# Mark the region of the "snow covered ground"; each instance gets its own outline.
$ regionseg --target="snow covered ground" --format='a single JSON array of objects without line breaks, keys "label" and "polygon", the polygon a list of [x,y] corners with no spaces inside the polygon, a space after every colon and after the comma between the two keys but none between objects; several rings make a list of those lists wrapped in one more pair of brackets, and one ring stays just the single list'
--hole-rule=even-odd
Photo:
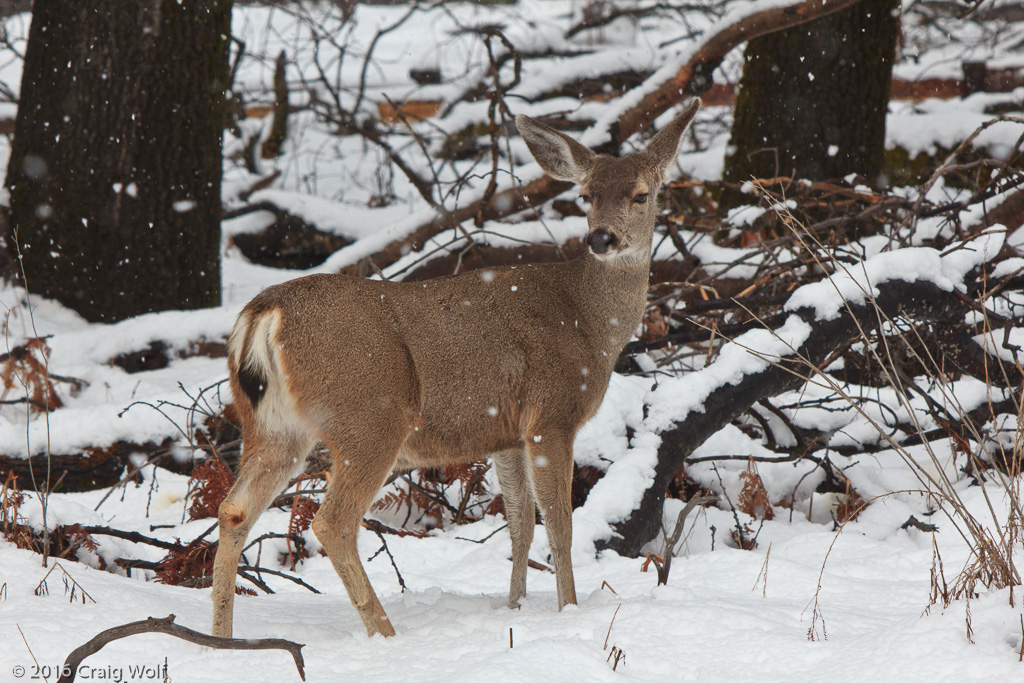
[{"label": "snow covered ground", "polygon": [[[615,376],[599,416],[581,432],[575,451],[578,463],[613,471],[576,512],[573,557],[580,604],[558,613],[553,573],[531,569],[522,610],[505,607],[511,563],[508,534],[501,516],[431,531],[425,538],[386,536],[394,568],[383,552],[364,564],[399,636],[369,638],[311,531],[303,535],[312,553],[292,573],[323,593],[316,595],[285,578],[263,577],[276,594],[235,600],[235,636],[280,637],[305,644],[307,680],[1015,681],[1024,672],[1021,588],[985,592],[970,601],[928,606],[937,571],[951,584],[972,557],[957,524],[935,509],[935,497],[920,490],[914,467],[887,449],[845,459],[849,479],[871,505],[838,532],[829,509],[835,495],[813,492],[822,477],[808,461],[760,464],[758,470],[769,492],[793,491],[791,507],[762,522],[720,506],[695,512],[666,587],[643,561],[595,551],[609,524],[628,512],[649,477],[654,432],[643,432],[645,399],[674,417],[708,377],[730,367],[665,382],[652,400],[651,379]],[[79,379],[87,384],[76,394],[61,386],[63,407],[46,417],[27,417],[22,406],[0,406],[0,453],[29,455],[47,450],[64,455],[122,440],[136,443],[174,438],[189,423],[191,397],[227,377],[223,359],[174,357],[166,368],[129,374],[109,361],[161,341],[174,352],[203,340],[223,340],[242,305],[264,287],[301,274],[249,264],[230,242],[230,235],[258,230],[269,222],[266,214],[251,214],[225,224],[222,308],[158,313],[107,325],[89,324],[64,307],[7,284],[0,291],[10,349],[35,336],[49,336],[49,372]],[[430,124],[450,133],[482,119],[487,103],[456,103],[487,69],[487,59],[478,39],[456,29],[488,22],[503,22],[507,37],[519,48],[560,54],[527,66],[517,93],[526,97],[549,91],[574,77],[607,72],[608,59],[622,68],[652,70],[688,54],[693,40],[664,45],[685,31],[653,18],[619,22],[568,40],[563,31],[580,17],[582,3],[566,0],[522,0],[513,6],[454,5],[420,14],[377,43],[364,88],[369,99],[433,98],[453,106]],[[0,539],[0,681],[52,680],[65,656],[102,629],[147,617],[177,615],[177,624],[208,632],[211,618],[210,592],[152,582],[152,571],[101,571],[118,557],[158,561],[164,550],[100,535],[96,552],[80,550],[80,561],[42,568],[40,557]],[[294,116],[284,157],[260,161],[257,174],[233,158],[245,140],[229,136],[225,143],[225,203],[271,170],[282,170],[272,187],[255,193],[323,228],[356,239],[316,271],[349,265],[433,215],[411,185],[397,173],[387,188],[397,199],[389,207],[367,208],[368,199],[381,192],[377,151],[359,140],[335,137],[310,111]],[[87,660],[79,680],[163,680],[129,668],[164,666],[171,681],[298,680],[286,652],[212,650],[154,633],[117,641]],[[99,524],[167,541],[190,541],[206,531],[213,520],[186,521],[188,478],[147,466],[141,482],[108,491],[51,495],[47,524]],[[272,59],[284,47],[297,63],[288,74],[299,105],[305,80],[313,80],[308,23],[280,9],[237,7],[233,28],[254,54],[240,64],[239,91],[257,100],[271,90]],[[891,104],[886,142],[912,153],[950,147],[991,117],[989,104],[1021,104],[1024,92]],[[955,75],[962,59],[983,56],[1002,66],[1024,66],[1019,42],[1024,25],[1012,24],[993,35],[972,35],[972,29],[907,26],[908,55],[895,69],[905,79]],[[948,473],[968,510],[991,528],[1005,523],[1010,502],[999,484],[978,485],[964,474],[958,457],[944,441],[933,462],[920,446],[908,449],[921,466]],[[403,7],[358,7],[355,24],[336,26],[324,5],[313,5],[323,26],[333,27],[354,47],[339,70],[346,103],[357,99],[371,28],[394,25],[408,10]],[[709,181],[720,176],[729,113],[707,108],[697,125],[704,127],[679,160],[680,170]],[[474,237],[496,245],[515,240],[563,242],[586,231],[582,218],[486,224]],[[805,411],[792,417],[807,424],[830,424],[835,446],[875,446],[881,440],[867,418],[853,411]],[[567,98],[515,102],[516,112],[597,120],[615,110]],[[713,436],[695,455],[771,455],[764,444],[733,425]],[[746,461],[693,465],[687,473],[701,484],[736,495]],[[1020,125],[991,126],[978,142],[997,156],[1021,135]],[[968,410],[990,398],[985,387],[969,381],[954,385],[950,393]],[[271,509],[258,522],[249,538],[286,531],[289,514]],[[510,142],[515,172],[523,181],[540,174],[519,140]],[[417,87],[408,77],[409,65],[438,66],[444,85]],[[710,269],[737,257],[708,242],[693,251]],[[935,264],[939,254],[896,255],[881,277],[915,264]],[[740,522],[757,531],[757,548],[743,551],[730,539],[729,532]],[[39,501],[28,493],[20,513],[37,528],[43,521]],[[20,62],[0,58],[0,79],[16,87]],[[359,545],[364,562],[381,548],[380,539],[365,531]],[[247,119],[239,125],[243,135],[265,135],[269,120]],[[284,540],[264,541],[263,566],[273,567]],[[447,182],[468,172],[470,162],[455,162],[438,170]],[[539,528],[530,558],[548,563],[547,539]],[[429,162],[406,137],[403,151],[421,171]],[[939,526],[936,533],[901,527],[911,515]],[[718,24],[718,15],[697,13],[692,18],[696,31]],[[480,194],[485,180],[465,187],[460,204]],[[733,347],[730,363],[762,362]],[[879,391],[880,403],[901,410],[894,393]],[[731,55],[719,76],[736,73],[739,55]],[[670,500],[664,518],[671,525],[682,504]],[[11,20],[15,47],[28,19]],[[943,226],[921,223],[922,235],[934,236]],[[730,2],[729,12],[745,11],[754,3]],[[933,196],[958,196],[940,183]],[[883,246],[865,243],[864,254],[873,255]],[[597,125],[583,137],[600,142]],[[941,37],[961,30],[960,43]],[[6,166],[7,147],[0,145],[0,163]],[[393,264],[397,273],[415,257]],[[460,236],[436,237],[437,246]]]},{"label": "snow covered ground", "polygon": [[[368,638],[327,558],[315,555],[303,563],[297,574],[324,593],[318,596],[284,580],[270,581],[276,595],[236,598],[235,637],[281,637],[303,643],[308,680],[442,681],[476,679],[519,681],[611,680],[748,681],[1014,681],[1020,674],[1020,594],[1011,609],[1007,590],[983,595],[970,603],[973,645],[968,643],[963,601],[944,611],[928,606],[933,534],[895,528],[916,506],[896,497],[872,506],[837,537],[830,524],[810,523],[800,516],[765,523],[754,552],[728,547],[723,537],[732,524],[731,513],[714,509],[701,513],[666,586],[657,586],[655,571],[641,572],[642,560],[575,553],[578,605],[557,613],[553,574],[530,570],[529,595],[518,612],[506,608],[510,564],[507,532],[501,531],[482,544],[467,540],[487,537],[504,524],[495,517],[420,539],[388,537],[388,544],[408,588],[402,593],[391,566],[383,553],[365,566],[398,634],[394,639]],[[46,572],[35,554],[0,545],[6,597],[0,604],[4,646],[0,651],[0,680],[13,682],[16,665],[32,671],[32,653],[41,665],[60,666],[68,652],[105,628],[153,616],[177,615],[177,623],[207,632],[212,609],[207,591],[148,583],[64,561],[60,564],[95,601],[70,602],[58,569],[47,580],[49,594],[40,598],[33,593]],[[85,661],[88,666],[113,669],[167,662],[171,681],[298,680],[290,657],[282,651],[250,652],[211,650],[160,635],[147,634],[115,642]],[[148,482],[127,489],[93,513],[102,492],[54,496],[56,514],[69,520],[101,522],[170,540],[198,535],[210,520],[180,524],[187,479],[162,472],[152,498]],[[946,570],[960,566],[967,556],[944,521],[935,519]],[[123,541],[103,540],[104,552],[158,559],[159,552]],[[272,510],[259,521],[253,535],[287,526],[287,513]],[[381,546],[375,535],[362,533],[360,553],[366,559]],[[614,646],[626,654],[614,671],[607,660]],[[149,532],[150,524],[173,524],[173,530]],[[814,618],[815,596],[820,580],[819,619]],[[974,505],[983,505],[977,490],[967,495]],[[531,555],[543,559],[542,540]]]}]

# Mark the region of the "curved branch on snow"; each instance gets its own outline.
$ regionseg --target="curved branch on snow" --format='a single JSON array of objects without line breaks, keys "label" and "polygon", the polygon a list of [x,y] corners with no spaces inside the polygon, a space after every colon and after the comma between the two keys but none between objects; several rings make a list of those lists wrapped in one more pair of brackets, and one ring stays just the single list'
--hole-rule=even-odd
[{"label": "curved branch on snow", "polygon": [[175,614],[162,618],[150,618],[110,628],[101,632],[89,641],[72,651],[65,660],[58,683],[71,683],[75,680],[79,666],[83,660],[102,649],[106,644],[122,638],[143,633],[162,633],[210,648],[248,650],[281,649],[288,651],[292,656],[300,677],[304,682],[304,661],[301,652],[303,645],[287,640],[274,638],[258,639],[246,639],[217,637],[204,634],[174,623]]}]

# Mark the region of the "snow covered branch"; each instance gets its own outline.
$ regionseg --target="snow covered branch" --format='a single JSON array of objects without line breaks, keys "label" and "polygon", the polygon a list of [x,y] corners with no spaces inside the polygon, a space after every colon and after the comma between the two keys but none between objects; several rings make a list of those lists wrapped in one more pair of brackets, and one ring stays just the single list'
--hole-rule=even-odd
[{"label": "snow covered branch", "polygon": [[[945,258],[933,249],[912,248],[885,253],[826,280],[796,289],[785,308],[790,317],[777,329],[748,332],[724,347],[718,359],[706,368],[684,377],[670,379],[652,390],[645,401],[649,410],[644,423],[650,434],[660,437],[649,483],[628,516],[612,523],[612,537],[596,542],[599,548],[612,549],[625,556],[638,556],[644,544],[656,537],[662,521],[662,506],[671,478],[698,446],[760,400],[797,388],[815,377],[833,352],[899,318],[937,324],[962,325],[965,316],[972,311],[972,301],[960,291],[962,279],[970,269],[992,258],[1002,245],[1001,239],[978,240],[964,249],[947,252]],[[958,340],[965,355],[1000,364],[968,335]],[[607,478],[613,482],[615,468],[643,466],[628,459],[612,464]],[[633,444],[642,444],[640,451],[649,450],[650,436],[638,432]],[[1011,372],[1011,381],[1019,380],[1018,372],[1001,364],[1000,372]]]},{"label": "snow covered branch", "polygon": [[[619,146],[632,134],[651,125],[655,118],[688,97],[705,92],[711,85],[711,75],[728,53],[748,40],[817,19],[855,4],[856,0],[806,0],[799,2],[775,0],[768,9],[753,2],[719,20],[708,32],[708,37],[681,55],[683,63],[678,58],[656,71],[642,84],[626,94],[583,134],[583,142],[589,146],[604,145],[612,154],[618,154]],[[464,195],[474,198],[467,204],[450,211],[428,197],[428,202],[439,214],[417,225],[404,224],[386,232],[389,239],[382,238],[375,251],[368,253],[365,247],[340,252],[328,262],[328,266],[343,265],[341,272],[349,274],[364,274],[373,269],[383,270],[411,251],[417,251],[430,238],[469,219],[497,220],[531,207],[537,207],[569,189],[572,185],[544,176],[537,176],[534,166],[534,176],[520,168],[513,173],[526,181],[489,196],[481,190],[467,191]],[[410,175],[414,186],[423,194],[425,188]]]}]

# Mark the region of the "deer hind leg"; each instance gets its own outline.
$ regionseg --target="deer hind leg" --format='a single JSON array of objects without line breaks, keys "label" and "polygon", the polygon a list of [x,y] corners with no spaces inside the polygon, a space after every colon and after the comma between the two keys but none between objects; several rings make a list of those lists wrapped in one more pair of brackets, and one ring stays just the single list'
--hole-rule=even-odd
[{"label": "deer hind leg", "polygon": [[212,635],[231,638],[232,630],[236,572],[244,543],[253,524],[288,481],[292,475],[304,462],[314,443],[312,438],[304,435],[292,434],[267,436],[248,429],[243,436],[244,452],[235,482],[219,507],[219,541],[214,563],[212,598],[214,604]]},{"label": "deer hind leg", "polygon": [[[394,439],[376,439],[374,444],[353,444],[349,438],[343,447],[337,439],[328,443],[332,454],[332,477],[324,502],[313,519],[312,527],[343,583],[353,605],[359,614],[369,635],[380,634],[393,637],[395,632],[369,581],[358,554],[357,539],[363,516],[396,463],[401,441]],[[381,443],[383,441],[397,441],[391,444]]]},{"label": "deer hind leg", "polygon": [[571,487],[573,467],[572,448],[573,435],[542,428],[534,430],[527,440],[534,493],[541,510],[555,568],[559,610],[567,604],[577,604],[571,558],[572,519],[571,498]]},{"label": "deer hind leg", "polygon": [[512,568],[508,606],[512,609],[519,608],[519,599],[526,596],[526,586],[528,557],[534,534],[536,519],[536,507],[531,486],[526,449],[517,449],[495,454],[493,458],[504,502],[506,518],[508,522],[512,548]]}]

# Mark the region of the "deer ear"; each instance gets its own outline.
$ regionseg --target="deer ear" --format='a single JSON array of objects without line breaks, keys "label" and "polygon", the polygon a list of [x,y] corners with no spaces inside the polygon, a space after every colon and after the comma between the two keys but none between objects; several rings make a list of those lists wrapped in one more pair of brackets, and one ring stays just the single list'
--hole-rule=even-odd
[{"label": "deer ear", "polygon": [[663,179],[677,157],[679,144],[683,134],[700,108],[701,102],[699,98],[693,98],[683,112],[654,136],[647,148],[646,153],[650,156],[661,172]]},{"label": "deer ear", "polygon": [[596,154],[572,138],[524,115],[518,115],[516,119],[516,124],[533,157],[547,174],[557,179],[579,183],[583,181],[590,169]]}]

